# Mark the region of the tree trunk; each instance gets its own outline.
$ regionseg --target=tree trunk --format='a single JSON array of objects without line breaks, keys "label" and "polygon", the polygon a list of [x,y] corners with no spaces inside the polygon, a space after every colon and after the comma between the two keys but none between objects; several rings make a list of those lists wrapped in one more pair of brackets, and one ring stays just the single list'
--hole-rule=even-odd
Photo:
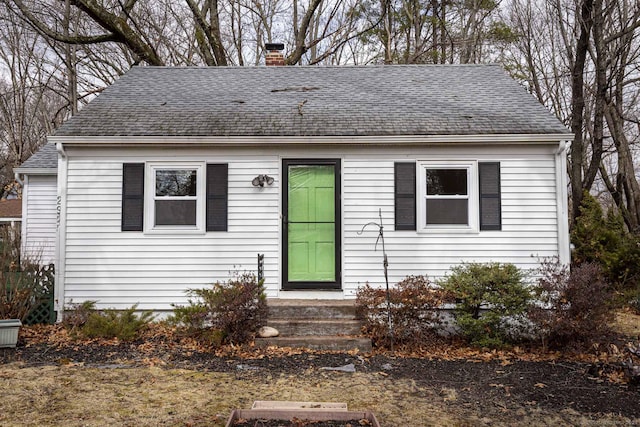
[{"label": "tree trunk", "polygon": [[606,110],[606,117],[609,130],[614,141],[617,153],[617,165],[618,169],[617,176],[618,185],[616,188],[609,188],[610,192],[613,189],[612,196],[622,215],[626,225],[630,231],[636,233],[640,232],[640,184],[637,179],[634,171],[633,156],[630,147],[629,141],[624,132],[623,121],[615,105],[610,104]]},{"label": "tree trunk", "polygon": [[209,27],[209,37],[214,57],[218,66],[226,66],[228,63],[226,53],[222,44],[219,15],[218,4],[218,0],[209,0],[209,16],[210,20]]},{"label": "tree trunk", "polygon": [[322,1],[323,0],[312,0],[309,5],[300,25],[296,29],[295,47],[292,53],[286,58],[285,63],[288,65],[293,65],[297,64],[308,50],[308,46],[306,46],[306,39],[311,22],[316,12]]},{"label": "tree trunk", "polygon": [[596,80],[594,113],[593,124],[593,134],[591,138],[591,157],[587,168],[584,172],[582,187],[584,191],[589,191],[593,185],[600,164],[602,160],[603,150],[604,128],[604,113],[606,101],[607,85],[607,55],[603,35],[604,20],[602,0],[595,0],[593,10],[593,24],[592,28],[593,38],[593,42],[595,49],[595,58],[593,58],[595,65],[595,80]]},{"label": "tree trunk", "polygon": [[[68,94],[71,116],[75,115],[78,111],[77,73],[76,66],[76,45],[65,44],[65,65],[68,73],[67,78]],[[69,0],[65,0],[64,27],[64,36],[69,37],[70,35],[71,6]]]},{"label": "tree trunk", "polygon": [[382,10],[384,26],[382,35],[382,39],[384,47],[384,64],[390,64],[393,62],[392,49],[392,29],[393,17],[391,11],[391,0],[381,0],[381,10]]},{"label": "tree trunk", "polygon": [[571,129],[575,136],[570,151],[571,158],[570,171],[572,210],[570,221],[573,225],[580,213],[580,207],[584,192],[583,182],[584,146],[584,128],[583,130],[585,105],[584,84],[584,75],[587,56],[590,45],[589,40],[593,22],[592,18],[593,0],[583,0],[579,5],[580,13],[579,24],[580,32],[576,45],[574,65],[571,74],[572,87],[571,106]]}]

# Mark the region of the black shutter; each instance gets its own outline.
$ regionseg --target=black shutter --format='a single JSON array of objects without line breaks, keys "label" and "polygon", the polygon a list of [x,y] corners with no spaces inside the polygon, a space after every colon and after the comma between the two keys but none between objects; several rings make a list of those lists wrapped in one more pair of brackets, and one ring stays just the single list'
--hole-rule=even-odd
[{"label": "black shutter", "polygon": [[395,188],[394,192],[395,212],[395,230],[416,230],[416,164],[413,162],[394,163],[394,176]]},{"label": "black shutter", "polygon": [[501,197],[500,174],[500,162],[481,162],[478,164],[479,170],[480,204],[480,230],[501,230]]},{"label": "black shutter", "polygon": [[122,211],[121,231],[143,231],[144,203],[144,181],[145,167],[144,163],[124,163],[123,168]]},{"label": "black shutter", "polygon": [[206,191],[206,227],[207,231],[227,231],[228,183],[228,164],[207,164]]}]

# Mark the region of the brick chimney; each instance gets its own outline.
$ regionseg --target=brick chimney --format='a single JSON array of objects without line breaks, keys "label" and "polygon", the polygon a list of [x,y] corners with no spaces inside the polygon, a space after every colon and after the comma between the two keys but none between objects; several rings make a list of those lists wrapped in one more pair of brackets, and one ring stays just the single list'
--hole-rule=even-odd
[{"label": "brick chimney", "polygon": [[284,66],[285,62],[284,57],[282,52],[284,49],[284,43],[266,43],[265,48],[267,52],[265,59],[265,66]]}]

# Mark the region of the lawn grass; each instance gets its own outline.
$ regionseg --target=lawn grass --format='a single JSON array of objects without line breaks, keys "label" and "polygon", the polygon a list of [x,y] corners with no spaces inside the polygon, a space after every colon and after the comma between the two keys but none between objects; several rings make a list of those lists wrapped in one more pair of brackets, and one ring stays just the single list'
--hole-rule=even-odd
[{"label": "lawn grass", "polygon": [[3,398],[0,404],[0,426],[101,426],[108,425],[131,426],[223,426],[234,408],[250,408],[254,400],[339,401],[346,402],[351,410],[372,410],[383,426],[514,425],[620,425],[634,421],[610,415],[586,416],[570,410],[544,411],[535,406],[506,409],[488,414],[481,405],[458,404],[456,391],[435,386],[419,386],[412,380],[390,379],[379,373],[361,373],[349,374],[312,371],[305,375],[203,372],[152,367],[144,368],[89,368],[81,366],[59,366],[25,367],[15,363],[0,366],[0,388]]},{"label": "lawn grass", "polygon": [[[366,372],[346,373],[309,369],[300,373],[283,373],[266,370],[237,370],[229,372],[168,368],[152,363],[125,362],[121,365],[88,366],[61,359],[58,365],[33,366],[20,362],[0,364],[0,426],[214,426],[224,426],[233,408],[250,408],[254,400],[317,401],[346,402],[350,410],[371,410],[383,426],[482,426],[539,425],[557,426],[568,425],[595,426],[640,425],[640,419],[631,419],[612,414],[578,412],[570,408],[570,401],[554,410],[551,406],[519,399],[498,381],[493,385],[487,381],[484,386],[499,393],[491,397],[475,392],[473,400],[468,397],[475,385],[464,383],[443,384],[438,381],[418,381],[382,372]],[[617,313],[614,328],[636,342],[640,333],[640,316],[630,311]]]}]

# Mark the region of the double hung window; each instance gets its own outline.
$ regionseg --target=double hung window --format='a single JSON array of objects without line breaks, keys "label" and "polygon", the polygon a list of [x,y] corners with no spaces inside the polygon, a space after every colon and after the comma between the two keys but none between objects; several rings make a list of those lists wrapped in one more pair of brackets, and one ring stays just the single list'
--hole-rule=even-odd
[{"label": "double hung window", "polygon": [[477,214],[478,209],[477,172],[476,162],[449,163],[445,162],[419,162],[419,193],[420,197],[418,221],[418,226],[421,230],[442,229],[465,231],[477,231],[478,227]]},{"label": "double hung window", "polygon": [[205,231],[226,231],[228,223],[228,165],[223,163],[181,162],[159,162],[127,163],[123,164],[122,217],[122,231],[143,231],[147,233],[205,233]]},{"label": "double hung window", "polygon": [[198,170],[193,168],[187,169],[154,169],[155,190],[154,195],[154,226],[191,226],[195,227],[197,223]]},{"label": "double hung window", "polygon": [[439,161],[395,162],[394,169],[395,230],[401,230],[464,232],[473,232],[502,229],[500,162],[469,161]]},{"label": "double hung window", "polygon": [[147,231],[168,231],[172,230],[187,231],[204,231],[204,165],[198,163],[176,164],[148,163],[147,168],[147,174],[149,178],[147,182],[147,202],[146,207]]}]

